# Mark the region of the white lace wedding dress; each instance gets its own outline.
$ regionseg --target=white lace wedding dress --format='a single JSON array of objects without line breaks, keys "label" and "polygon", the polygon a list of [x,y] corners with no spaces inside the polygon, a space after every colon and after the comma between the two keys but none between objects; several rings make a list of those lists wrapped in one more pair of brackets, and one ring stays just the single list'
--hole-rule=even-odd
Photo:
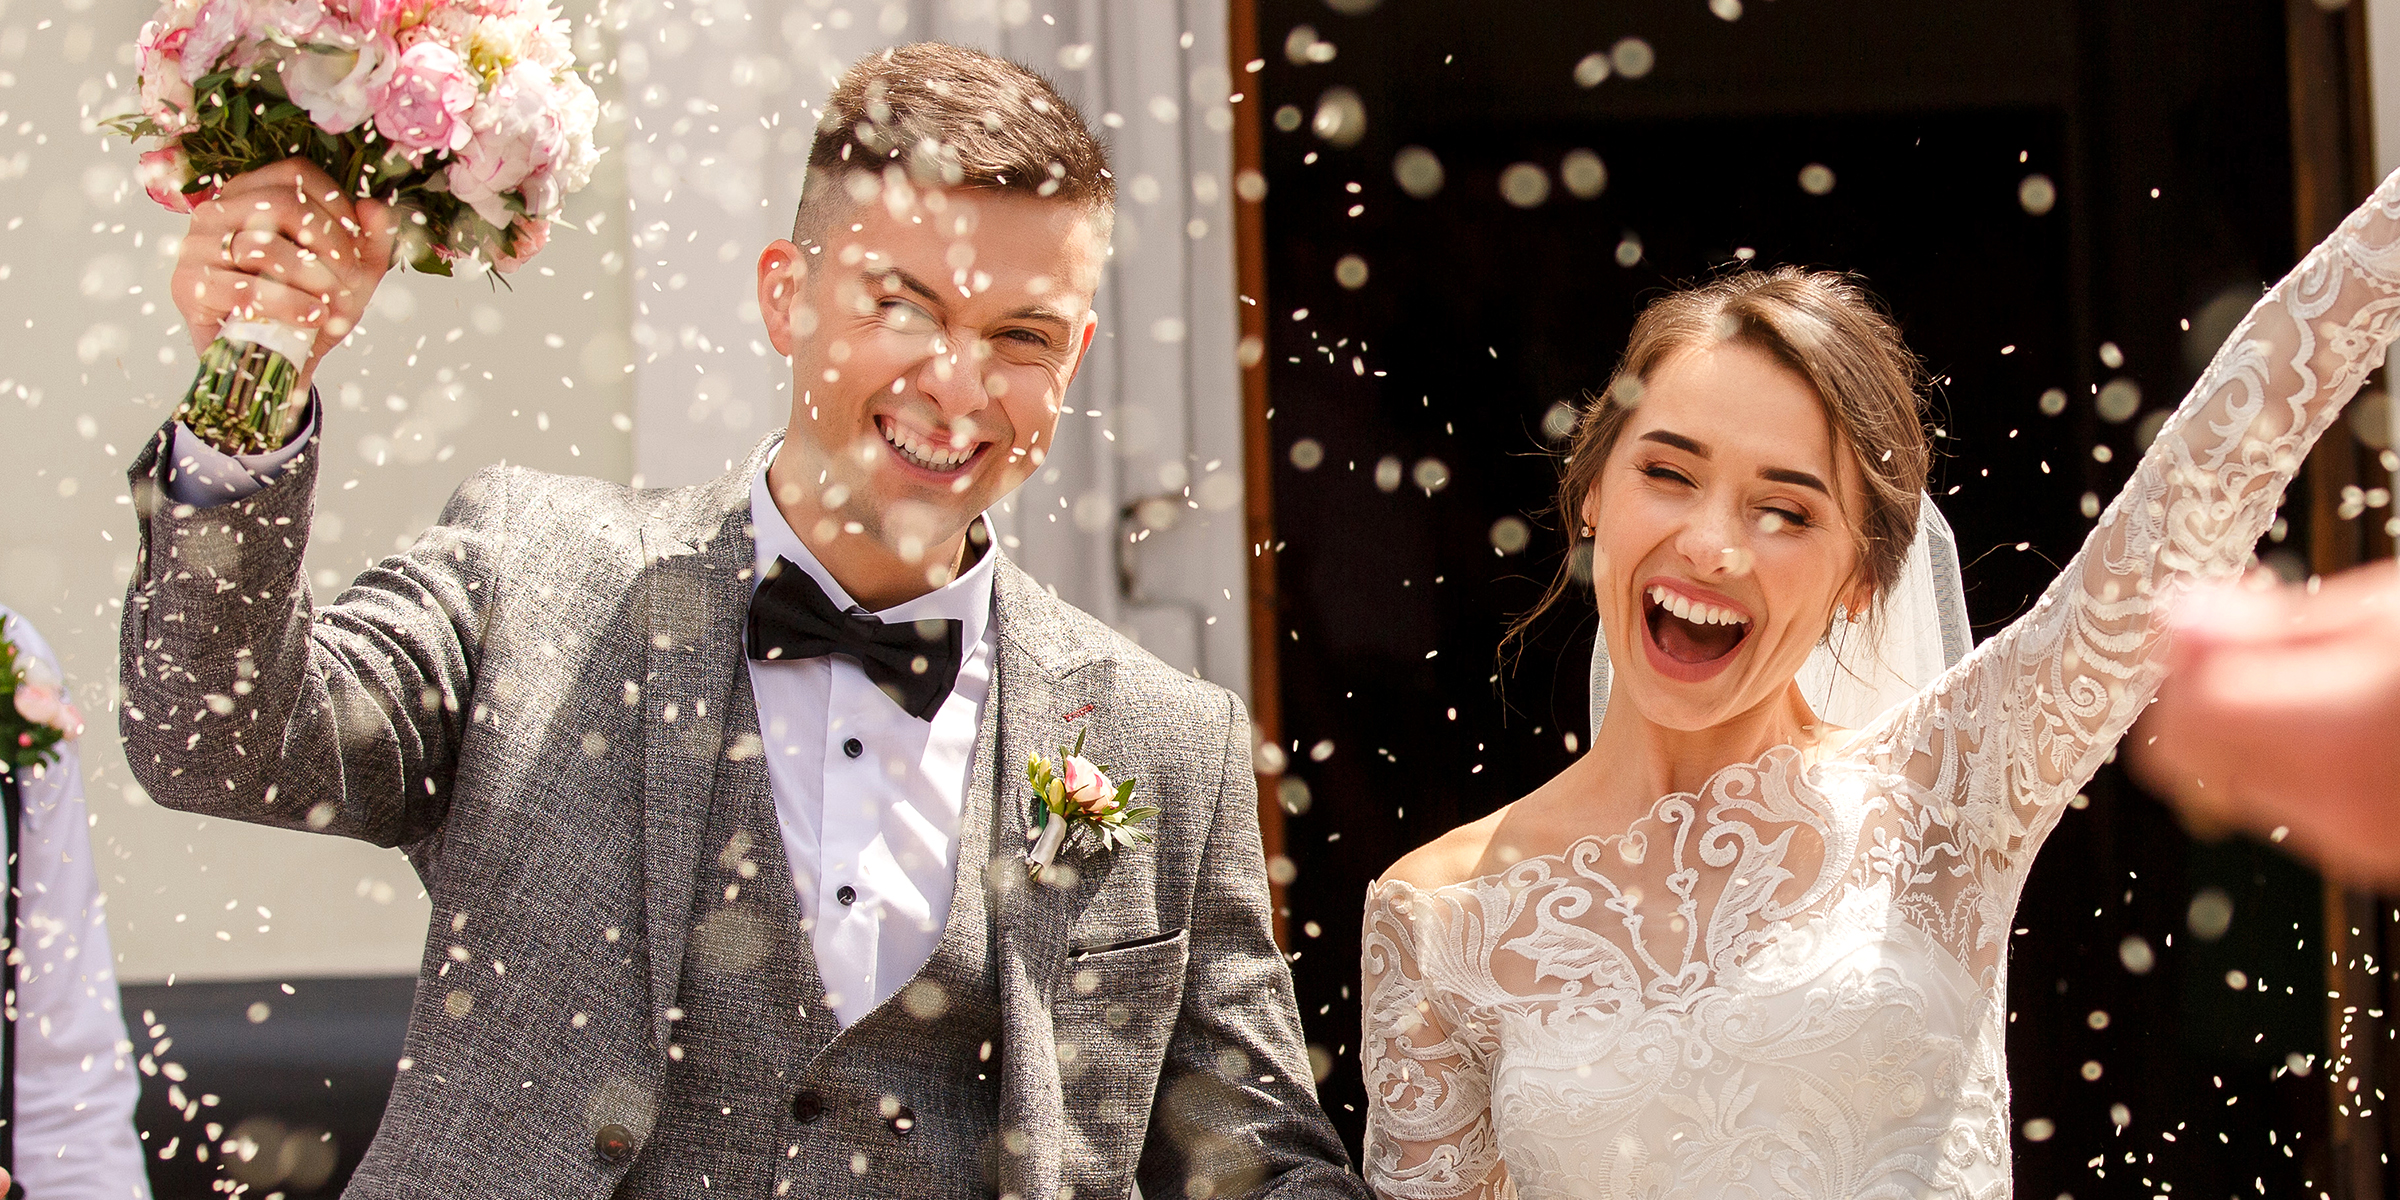
[{"label": "white lace wedding dress", "polygon": [[1363,1170],[1385,1197],[1998,1197],[2010,1191],[2010,1125],[2004,1055],[2007,935],[2025,876],[2044,837],[2155,692],[2166,603],[2196,582],[2236,576],[2270,523],[2289,476],[2391,343],[2400,314],[2400,174],[2253,308],[2163,429],[2079,553],[2031,611],[1832,757],[1807,766],[1790,746],[1718,772],[1698,794],[1668,795],[1629,830],[1600,833],[1502,872],[1429,891],[1387,880],[1370,891],[1364,916],[1364,1068],[1370,1103]]}]

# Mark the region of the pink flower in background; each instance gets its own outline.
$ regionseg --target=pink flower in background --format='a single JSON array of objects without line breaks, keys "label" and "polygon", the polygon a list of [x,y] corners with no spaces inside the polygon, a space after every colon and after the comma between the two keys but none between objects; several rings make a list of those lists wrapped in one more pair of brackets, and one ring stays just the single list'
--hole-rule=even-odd
[{"label": "pink flower in background", "polygon": [[182,190],[192,179],[192,165],[180,146],[171,145],[141,154],[136,166],[136,175],[153,201],[173,212],[190,213],[197,201],[206,198],[188,195]]},{"label": "pink flower in background", "polygon": [[386,38],[371,35],[354,48],[303,51],[288,56],[282,64],[281,74],[289,97],[307,111],[314,125],[330,133],[346,133],[367,121],[381,84],[394,73],[393,48]]},{"label": "pink flower in background", "polygon": [[472,131],[464,117],[477,101],[476,79],[468,64],[453,49],[428,40],[411,46],[401,53],[374,102],[375,129],[385,138],[413,154],[457,151],[467,143]]},{"label": "pink flower in background", "polygon": [[499,251],[494,268],[503,273],[512,273],[548,244],[551,222],[540,218],[529,218],[518,221],[511,229],[509,243]]},{"label": "pink flower in background", "polygon": [[1070,755],[1064,758],[1061,771],[1061,781],[1067,801],[1087,816],[1102,816],[1116,809],[1115,787],[1098,766],[1079,756]]},{"label": "pink flower in background", "polygon": [[79,737],[84,725],[80,715],[57,689],[38,683],[21,680],[14,692],[14,705],[19,715],[25,720],[55,729],[68,739]]}]

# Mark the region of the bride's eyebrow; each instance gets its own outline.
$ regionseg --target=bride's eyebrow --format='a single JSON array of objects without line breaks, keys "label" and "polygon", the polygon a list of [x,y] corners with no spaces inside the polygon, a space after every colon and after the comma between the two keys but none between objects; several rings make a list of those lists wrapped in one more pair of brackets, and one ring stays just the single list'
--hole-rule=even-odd
[{"label": "bride's eyebrow", "polygon": [[[1759,476],[1766,480],[1810,488],[1830,498],[1830,490],[1820,478],[1812,473],[1782,467],[1765,467],[1760,469]],[[1640,434],[1637,440],[1653,442],[1682,450],[1704,459],[1711,457],[1709,446],[1684,435],[1665,430],[1651,430]]]},{"label": "bride's eyebrow", "polygon": [[1786,483],[1809,488],[1831,498],[1830,490],[1821,479],[1810,473],[1785,468],[1767,467],[1760,470],[1760,477],[1770,481]]}]

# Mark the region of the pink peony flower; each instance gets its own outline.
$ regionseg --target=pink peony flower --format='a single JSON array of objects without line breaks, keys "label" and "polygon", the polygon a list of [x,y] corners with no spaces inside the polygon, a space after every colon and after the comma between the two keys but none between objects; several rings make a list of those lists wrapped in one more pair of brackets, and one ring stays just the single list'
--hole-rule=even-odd
[{"label": "pink peony flower", "polygon": [[170,145],[141,154],[136,166],[136,175],[153,201],[173,212],[189,213],[204,196],[187,195],[182,189],[192,180],[193,169],[188,157],[179,145]]},{"label": "pink peony flower", "polygon": [[[235,47],[255,43],[260,32],[255,0],[206,0],[197,13],[178,59],[186,79],[196,79],[217,69]],[[248,56],[236,54],[237,61]]]},{"label": "pink peony flower", "polygon": [[512,273],[546,246],[550,235],[550,221],[540,218],[527,218],[518,221],[511,228],[508,240],[511,244],[499,248],[496,255],[495,268],[502,273]]},{"label": "pink peony flower", "polygon": [[344,134],[363,126],[377,105],[377,97],[387,78],[395,74],[394,48],[382,37],[367,37],[354,48],[328,48],[291,53],[282,63],[281,74],[289,97],[307,111],[314,125],[328,133]]},{"label": "pink peony flower", "polygon": [[328,12],[324,0],[254,0],[256,27],[262,32],[271,32],[293,43],[306,44],[330,37],[339,40],[344,32],[341,22]]},{"label": "pink peony flower", "polygon": [[[519,64],[505,72],[467,116],[472,132],[446,175],[451,192],[494,226],[505,228],[514,218],[504,198],[568,154],[571,140],[561,111],[559,90],[545,71],[530,64]],[[545,210],[526,205],[532,215],[546,215]]]},{"label": "pink peony flower", "polygon": [[410,0],[328,0],[327,9],[333,17],[360,31],[388,35],[395,33],[404,18],[408,16],[414,6]]},{"label": "pink peony flower", "polygon": [[1100,817],[1112,812],[1118,807],[1115,795],[1115,786],[1097,766],[1084,758],[1070,755],[1062,761],[1061,780],[1066,800],[1087,817]]},{"label": "pink peony flower", "polygon": [[402,52],[374,101],[375,128],[383,137],[415,156],[430,152],[456,152],[466,145],[473,131],[464,117],[475,106],[478,88],[472,69],[454,50],[431,41],[421,41]]},{"label": "pink peony flower", "polygon": [[146,23],[136,41],[142,112],[170,136],[187,130],[193,123],[194,89],[182,66],[183,52],[193,33],[190,24],[167,25],[162,19]]}]

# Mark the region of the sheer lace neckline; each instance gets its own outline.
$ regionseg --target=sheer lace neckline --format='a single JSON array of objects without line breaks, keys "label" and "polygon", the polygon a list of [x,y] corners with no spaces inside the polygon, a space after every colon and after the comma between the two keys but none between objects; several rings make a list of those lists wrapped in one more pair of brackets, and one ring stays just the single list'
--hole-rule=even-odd
[{"label": "sheer lace neckline", "polygon": [[1584,833],[1552,852],[1524,855],[1495,870],[1424,888],[1392,875],[1379,878],[1370,886],[1370,897],[1402,889],[1425,897],[1496,882],[1533,864],[1562,867],[1589,859],[1590,853],[1645,830],[1645,826],[1663,826],[1662,814],[1673,814],[1679,805],[1697,805],[1718,794],[1730,774],[1770,775],[1792,779],[1814,792],[1817,788],[1816,773],[1865,744],[1858,730],[1849,730],[1837,750],[1829,750],[1810,762],[1801,748],[1791,743],[1778,743],[1756,758],[1727,763],[1710,774],[1697,789],[1665,793],[1621,831]]}]

